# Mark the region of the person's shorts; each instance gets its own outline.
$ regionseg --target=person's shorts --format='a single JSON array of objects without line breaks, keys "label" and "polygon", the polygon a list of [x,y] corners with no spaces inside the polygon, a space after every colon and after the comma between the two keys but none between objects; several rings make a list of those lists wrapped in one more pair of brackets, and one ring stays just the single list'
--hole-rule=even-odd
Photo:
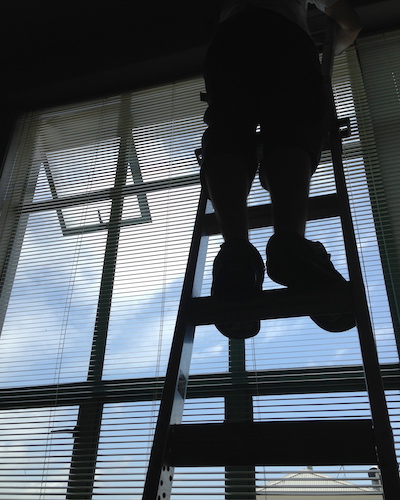
[{"label": "person's shorts", "polygon": [[202,165],[216,155],[234,154],[243,158],[250,168],[258,162],[257,144],[261,144],[263,156],[267,162],[269,152],[294,146],[304,149],[310,154],[315,170],[319,162],[325,130],[325,120],[326,100],[318,53],[312,39],[299,27],[279,14],[259,8],[246,11],[221,24],[207,53],[204,71],[208,105],[204,119],[208,127],[204,133],[202,147]]}]

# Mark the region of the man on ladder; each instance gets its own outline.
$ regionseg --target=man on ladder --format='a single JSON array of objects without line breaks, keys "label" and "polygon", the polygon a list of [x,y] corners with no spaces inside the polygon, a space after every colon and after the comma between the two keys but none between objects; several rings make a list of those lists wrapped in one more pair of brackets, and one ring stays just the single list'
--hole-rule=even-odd
[{"label": "man on ladder", "polygon": [[[203,136],[202,153],[202,182],[213,204],[224,242],[214,262],[212,295],[221,298],[249,297],[261,291],[264,277],[264,263],[259,253],[248,240],[247,197],[258,167],[259,136],[261,140],[262,161],[259,166],[260,183],[270,192],[273,209],[274,234],[267,245],[267,273],[273,281],[301,291],[327,287],[331,284],[347,286],[346,280],[335,270],[325,249],[320,242],[312,242],[304,238],[307,215],[308,194],[311,177],[318,165],[326,126],[326,96],[317,50],[307,28],[307,12],[308,0],[229,0],[222,10],[220,26],[208,50],[204,73],[208,105],[205,118],[208,127]],[[309,0],[338,23],[334,52],[340,53],[353,43],[361,29],[360,19],[346,0]],[[352,313],[311,318],[321,327],[329,331],[344,331],[356,325]],[[249,338],[259,333],[260,321],[247,323],[216,325],[220,332],[231,338]]]}]

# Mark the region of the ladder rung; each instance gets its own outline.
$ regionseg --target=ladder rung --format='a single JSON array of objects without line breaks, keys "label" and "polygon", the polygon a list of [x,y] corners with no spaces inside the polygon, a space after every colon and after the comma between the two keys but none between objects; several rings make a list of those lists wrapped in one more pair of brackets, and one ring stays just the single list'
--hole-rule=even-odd
[{"label": "ladder rung", "polygon": [[242,422],[210,424],[184,424],[171,427],[168,445],[169,452],[168,463],[175,466],[232,466],[265,465],[286,465],[303,466],[307,464],[330,465],[371,465],[377,463],[372,425],[371,421],[367,419],[357,420],[329,420],[266,422]]},{"label": "ladder rung", "polygon": [[[332,217],[339,216],[339,210],[336,194],[329,194],[309,198],[308,209],[308,220],[314,220]],[[252,229],[263,227],[272,226],[272,208],[270,204],[263,204],[265,205],[251,206],[248,209],[248,214],[249,228]],[[214,213],[206,214],[204,218],[204,229],[205,235],[210,235],[219,234],[220,230]]]},{"label": "ladder rung", "polygon": [[192,298],[190,310],[191,318],[195,325],[202,325],[220,323],[229,323],[258,320],[328,314],[349,312],[353,310],[353,302],[350,284],[345,291],[342,286],[328,290],[301,293],[286,289],[267,290],[252,298],[244,300],[223,300],[209,297]]}]

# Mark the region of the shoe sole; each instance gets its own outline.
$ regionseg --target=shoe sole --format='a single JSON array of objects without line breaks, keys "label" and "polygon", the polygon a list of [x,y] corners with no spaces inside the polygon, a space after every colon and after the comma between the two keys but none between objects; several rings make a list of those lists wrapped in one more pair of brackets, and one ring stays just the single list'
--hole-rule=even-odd
[{"label": "shoe sole", "polygon": [[[230,251],[226,251],[228,247],[224,244],[221,249],[214,262],[213,275],[213,283],[211,291],[211,296],[226,300],[233,299],[246,299],[261,292],[265,269],[263,261],[257,250],[250,244],[240,244],[239,251],[234,248]],[[244,339],[254,337],[259,332],[261,324],[259,320],[254,321],[239,323],[223,323],[215,325],[219,332],[225,336],[232,339]],[[219,261],[225,262],[222,265]]]},{"label": "shoe sole", "polygon": [[[312,259],[311,251],[307,250],[301,254],[291,248],[288,250],[279,252],[279,259],[281,262],[272,269],[267,260],[267,273],[272,280],[287,287],[299,292],[305,292],[317,289],[326,290],[333,284],[336,288],[343,284],[343,289],[347,291],[350,284],[333,266],[330,262],[316,261]],[[327,331],[336,333],[346,331],[356,326],[356,320],[353,312],[348,312],[344,313],[339,313],[323,315],[314,315],[310,317],[319,327]],[[270,244],[267,247],[267,256],[271,253]],[[278,252],[275,248],[274,252]]]}]

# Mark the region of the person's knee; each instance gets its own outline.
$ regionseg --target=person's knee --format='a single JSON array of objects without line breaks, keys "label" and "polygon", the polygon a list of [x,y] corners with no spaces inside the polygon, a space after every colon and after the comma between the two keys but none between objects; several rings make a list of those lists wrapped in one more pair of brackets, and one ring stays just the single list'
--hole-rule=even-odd
[{"label": "person's knee", "polygon": [[265,151],[260,163],[259,174],[260,181],[263,188],[270,191],[272,185],[283,183],[288,184],[292,182],[295,183],[300,179],[303,181],[309,181],[315,170],[311,154],[306,149],[296,146],[282,147],[284,146]]},{"label": "person's knee", "polygon": [[248,193],[255,176],[257,169],[257,163],[254,159],[236,154],[228,153],[222,153],[205,157],[201,167],[201,179],[202,185],[210,189],[219,186],[219,188],[229,190],[234,185],[239,185],[243,186],[244,192]]},{"label": "person's knee", "polygon": [[260,172],[268,174],[273,173],[287,174],[300,171],[311,172],[313,171],[314,163],[313,156],[308,149],[298,146],[280,146],[272,149],[264,149],[262,157],[260,161]]}]

